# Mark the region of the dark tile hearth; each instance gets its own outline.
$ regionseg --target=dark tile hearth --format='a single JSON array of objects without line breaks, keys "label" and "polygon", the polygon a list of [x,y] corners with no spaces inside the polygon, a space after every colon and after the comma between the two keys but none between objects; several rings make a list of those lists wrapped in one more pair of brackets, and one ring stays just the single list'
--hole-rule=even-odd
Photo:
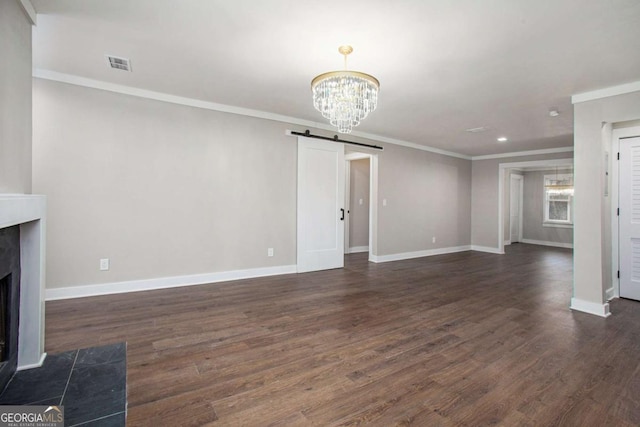
[{"label": "dark tile hearth", "polygon": [[126,342],[71,351],[47,356],[42,367],[34,369],[17,372],[13,377],[0,397],[0,405],[63,405],[65,412],[65,426],[124,426],[126,417]]}]

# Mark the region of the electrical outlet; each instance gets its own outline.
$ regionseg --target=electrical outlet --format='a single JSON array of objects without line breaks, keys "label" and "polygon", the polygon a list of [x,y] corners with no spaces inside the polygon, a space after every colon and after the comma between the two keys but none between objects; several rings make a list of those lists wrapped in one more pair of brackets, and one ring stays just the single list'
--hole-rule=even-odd
[{"label": "electrical outlet", "polygon": [[109,270],[110,266],[110,260],[107,258],[103,259],[100,259],[100,271],[105,271]]},{"label": "electrical outlet", "polygon": [[274,255],[274,249],[272,248],[268,248],[268,257],[273,257]]},{"label": "electrical outlet", "polygon": [[436,243],[436,237],[434,237],[436,236],[432,237],[432,243]]}]

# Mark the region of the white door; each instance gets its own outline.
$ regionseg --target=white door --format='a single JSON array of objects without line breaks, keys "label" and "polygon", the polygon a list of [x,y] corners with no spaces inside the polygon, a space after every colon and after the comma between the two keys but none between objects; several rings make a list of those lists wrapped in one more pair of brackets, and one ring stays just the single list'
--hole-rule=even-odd
[{"label": "white door", "polygon": [[619,186],[619,223],[620,267],[620,297],[640,300],[640,137],[630,138],[620,139]]},{"label": "white door", "polygon": [[511,175],[510,186],[510,239],[511,243],[520,242],[522,238],[522,225],[523,185],[523,177],[519,175]]},{"label": "white door", "polygon": [[303,137],[298,137],[298,186],[297,209],[297,272],[304,272],[344,267],[344,219],[345,215],[344,202],[345,176],[344,145],[339,143],[311,139]]}]

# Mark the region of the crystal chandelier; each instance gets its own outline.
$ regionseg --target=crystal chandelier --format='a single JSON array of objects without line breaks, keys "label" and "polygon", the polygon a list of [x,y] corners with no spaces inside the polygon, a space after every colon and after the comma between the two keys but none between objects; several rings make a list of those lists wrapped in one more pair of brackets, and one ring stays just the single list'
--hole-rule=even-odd
[{"label": "crystal chandelier", "polygon": [[349,133],[372,111],[376,110],[379,87],[379,81],[373,76],[360,72],[347,70],[347,57],[354,49],[350,46],[342,46],[337,50],[344,56],[345,66],[344,71],[332,71],[321,74],[314,78],[311,84],[314,107],[337,128],[340,133]]},{"label": "crystal chandelier", "polygon": [[558,169],[556,166],[556,179],[550,179],[548,183],[545,186],[545,188],[549,194],[560,195],[565,195],[574,196],[573,174],[569,177],[563,179],[558,177]]}]

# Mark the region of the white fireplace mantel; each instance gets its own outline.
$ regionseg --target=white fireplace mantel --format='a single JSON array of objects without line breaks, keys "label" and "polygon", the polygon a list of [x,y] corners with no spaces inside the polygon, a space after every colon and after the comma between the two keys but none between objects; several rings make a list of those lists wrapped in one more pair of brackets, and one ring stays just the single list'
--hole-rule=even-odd
[{"label": "white fireplace mantel", "polygon": [[46,197],[41,195],[9,194],[0,194],[0,229],[16,225],[20,225],[20,250],[21,262],[19,330],[18,345],[18,370],[30,369],[41,366],[46,356],[44,351],[45,275]]}]

